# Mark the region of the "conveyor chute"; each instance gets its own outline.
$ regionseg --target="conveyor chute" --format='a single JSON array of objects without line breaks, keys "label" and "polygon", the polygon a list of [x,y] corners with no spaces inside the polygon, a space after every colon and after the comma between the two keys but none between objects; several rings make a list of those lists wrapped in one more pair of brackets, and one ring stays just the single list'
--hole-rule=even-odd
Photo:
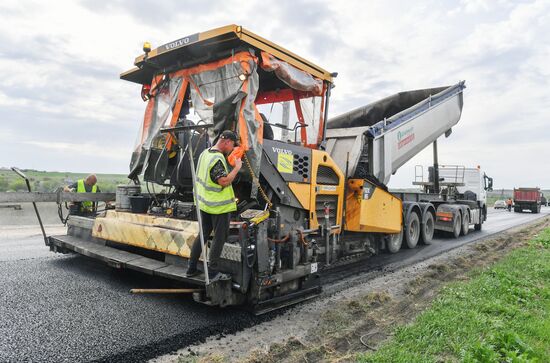
[{"label": "conveyor chute", "polygon": [[348,165],[348,177],[374,177],[386,184],[395,171],[440,136],[448,132],[459,120],[462,113],[464,80],[452,86],[402,92],[354,110],[329,120],[327,126],[327,150],[338,165]]}]

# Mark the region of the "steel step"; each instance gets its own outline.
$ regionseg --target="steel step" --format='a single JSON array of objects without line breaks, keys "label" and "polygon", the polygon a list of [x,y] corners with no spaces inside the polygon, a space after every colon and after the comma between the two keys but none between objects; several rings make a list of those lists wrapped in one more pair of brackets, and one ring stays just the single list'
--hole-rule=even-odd
[{"label": "steel step", "polygon": [[72,251],[82,255],[102,261],[115,268],[125,268],[149,274],[155,276],[181,281],[196,285],[205,286],[204,274],[192,277],[185,277],[187,266],[173,265],[134,253],[117,249],[113,247],[102,244],[96,241],[89,241],[69,235],[58,235],[48,237],[51,246],[56,246],[58,249]]}]

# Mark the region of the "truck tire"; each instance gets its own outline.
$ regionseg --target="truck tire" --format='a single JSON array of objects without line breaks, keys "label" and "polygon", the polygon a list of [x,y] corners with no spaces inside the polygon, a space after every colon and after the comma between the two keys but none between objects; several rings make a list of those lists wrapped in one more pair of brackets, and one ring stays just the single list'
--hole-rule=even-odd
[{"label": "truck tire", "polygon": [[455,220],[454,218],[453,230],[452,234],[454,238],[458,238],[460,236],[462,228],[462,219],[460,213],[457,213],[456,216]]},{"label": "truck tire", "polygon": [[514,212],[518,213],[522,212],[522,208],[521,210],[520,207],[514,207]]},{"label": "truck tire", "polygon": [[416,247],[420,236],[420,220],[417,212],[411,212],[408,217],[406,224],[405,233],[404,238],[407,248],[412,249]]},{"label": "truck tire", "polygon": [[435,229],[434,217],[432,213],[428,211],[425,215],[425,222],[422,224],[421,233],[420,235],[422,243],[426,245],[430,245],[432,242]]},{"label": "truck tire", "polygon": [[464,236],[468,234],[469,232],[469,217],[467,213],[466,211],[466,213],[462,218],[462,227],[461,234]]},{"label": "truck tire", "polygon": [[396,253],[401,249],[403,237],[403,232],[401,229],[401,232],[396,234],[388,234],[386,237],[386,246],[389,253]]}]

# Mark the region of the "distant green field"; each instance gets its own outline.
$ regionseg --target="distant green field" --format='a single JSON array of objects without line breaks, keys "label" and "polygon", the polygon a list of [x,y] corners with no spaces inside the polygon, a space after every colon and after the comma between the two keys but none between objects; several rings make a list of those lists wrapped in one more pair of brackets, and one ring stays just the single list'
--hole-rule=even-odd
[{"label": "distant green field", "polygon": [[[84,173],[56,172],[42,171],[23,169],[22,170],[30,180],[33,191],[48,192],[53,192],[58,188],[72,183],[88,175]],[[0,192],[13,191],[26,191],[27,189],[24,180],[12,171],[8,169],[0,169]],[[127,184],[128,180],[124,174],[96,174],[98,179],[98,186],[102,192],[115,192],[117,184]]]}]

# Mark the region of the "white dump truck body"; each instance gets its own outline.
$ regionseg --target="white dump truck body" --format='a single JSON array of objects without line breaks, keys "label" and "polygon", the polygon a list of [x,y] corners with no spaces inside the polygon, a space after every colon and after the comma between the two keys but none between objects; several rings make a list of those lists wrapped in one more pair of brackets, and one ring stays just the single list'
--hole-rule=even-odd
[{"label": "white dump truck body", "polygon": [[[366,168],[365,172],[374,177],[384,184],[388,183],[392,174],[413,157],[444,134],[448,136],[452,127],[458,123],[462,113],[464,81],[453,86],[413,91],[403,92],[329,120],[327,132],[327,150],[339,165],[348,166],[348,177],[354,176],[362,168]],[[391,116],[375,120],[387,114]]]}]

